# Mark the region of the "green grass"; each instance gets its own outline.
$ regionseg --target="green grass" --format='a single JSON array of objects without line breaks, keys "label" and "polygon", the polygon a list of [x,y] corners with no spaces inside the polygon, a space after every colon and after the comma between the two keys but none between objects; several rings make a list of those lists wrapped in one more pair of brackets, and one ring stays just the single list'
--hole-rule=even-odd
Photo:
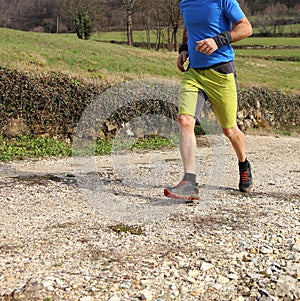
[{"label": "green grass", "polygon": [[134,235],[142,235],[144,232],[141,226],[133,225],[134,226],[130,225],[120,224],[115,224],[117,225],[109,226],[109,227],[111,230],[119,234],[122,233],[128,233]]},{"label": "green grass", "polygon": [[175,53],[164,53],[140,49],[123,45],[80,40],[74,35],[56,35],[16,31],[2,28],[0,31],[0,64],[5,67],[34,72],[40,72],[59,71],[69,75],[91,80],[104,80],[110,82],[114,82],[145,77],[168,77],[173,78],[178,76],[175,63],[176,57]]},{"label": "green grass", "polygon": [[[92,36],[92,40],[99,41],[114,41],[127,43],[127,37],[126,32],[104,32],[102,33],[96,33]],[[146,42],[147,40],[146,32],[144,31],[134,31],[133,34],[133,41],[136,42]],[[151,43],[154,43],[156,39],[155,35],[152,30],[150,33],[150,39]],[[165,43],[167,40],[167,33],[165,33]]]},{"label": "green grass", "polygon": [[253,45],[274,46],[280,46],[284,45],[289,46],[296,46],[300,47],[300,38],[286,37],[249,37],[247,38],[242,40],[238,42],[236,42],[236,45]]},{"label": "green grass", "polygon": [[174,143],[171,139],[167,139],[162,137],[147,137],[131,141],[129,144],[125,142],[118,142],[117,146],[112,142],[108,142],[100,139],[96,140],[96,144],[88,144],[81,148],[74,151],[73,147],[70,145],[61,141],[47,137],[39,138],[35,138],[23,136],[19,136],[11,139],[6,139],[0,135],[0,161],[22,160],[26,158],[49,157],[63,157],[75,155],[75,156],[96,155],[103,155],[110,154],[113,152],[121,150],[132,151],[132,152],[143,149],[153,149],[151,150],[166,148],[170,148],[174,147]]},{"label": "green grass", "polygon": [[288,62],[284,61],[268,60],[260,58],[250,57],[239,57],[237,53],[236,66],[238,71],[237,76],[240,87],[257,86],[262,86],[277,90],[280,90],[287,93],[300,94],[300,80],[299,76],[300,72],[300,62]]},{"label": "green grass", "polygon": [[174,143],[173,138],[171,138],[169,139],[157,136],[152,136],[154,137],[149,136],[151,137],[147,137],[140,139],[136,140],[132,146],[133,150],[148,149],[154,149],[152,150],[163,148],[163,147],[167,148],[174,147]]},{"label": "green grass", "polygon": [[[32,72],[40,72],[59,71],[71,76],[97,82],[117,83],[121,81],[147,77],[152,78],[165,78],[180,81],[182,77],[176,66],[177,53],[164,51],[156,52],[125,45],[97,42],[99,36],[108,40],[126,38],[125,33],[102,33],[98,36],[94,35],[93,40],[80,40],[74,35],[61,35],[24,32],[0,28],[0,64],[5,67]],[[255,49],[236,49],[236,62],[240,87],[245,87],[258,85],[293,93],[300,94],[299,75],[300,62],[283,62],[276,59],[282,57],[295,57],[300,60],[300,49],[259,50]],[[250,37],[236,44],[269,45],[283,45],[300,46],[300,38],[254,38]],[[144,32],[135,32],[134,35],[142,39]]]},{"label": "green grass", "polygon": [[[291,25],[286,25],[284,26],[282,34],[288,35],[295,34],[299,34],[300,32],[300,24],[289,24]],[[256,34],[260,34],[258,28],[253,28],[253,33]],[[269,27],[270,32],[273,32],[274,28],[275,27]],[[252,18],[250,18],[250,22],[251,20],[252,24],[255,24],[255,20],[254,19],[252,23],[251,19],[252,21]],[[275,31],[278,33],[278,30]]]},{"label": "green grass", "polygon": [[[0,62],[1,66],[34,72],[60,71],[69,75],[95,81],[99,80],[111,83],[144,77],[163,77],[177,80],[181,80],[181,74],[176,67],[177,53],[149,51],[123,45],[96,42],[100,37],[107,40],[121,40],[126,41],[126,33],[103,33],[94,36],[92,41],[81,41],[74,35],[55,35],[25,32],[6,29],[0,29]],[[264,50],[250,49],[236,49],[236,64],[238,68],[239,82],[240,87],[252,85],[261,85],[282,90],[286,92],[299,93],[299,62],[284,62],[276,60],[283,57],[300,59],[300,49],[268,49]],[[250,45],[263,45],[267,46],[280,45],[300,46],[300,38],[255,38],[251,37],[237,43],[237,45],[245,44]],[[145,40],[144,32],[134,32],[134,38],[138,40]]]},{"label": "green grass", "polygon": [[[237,42],[237,44],[248,44],[270,45],[286,45],[299,46],[299,38],[287,37],[250,37],[241,41]],[[91,40],[98,41],[115,41],[127,43],[127,39],[126,32],[103,32],[101,33],[96,33],[92,36]],[[145,31],[137,31],[133,32],[133,42],[147,42]],[[155,39],[155,34],[151,31],[150,38],[152,43],[154,43],[156,38]],[[178,32],[178,41],[180,42],[181,38],[182,30],[181,28]],[[297,29],[300,34],[300,24],[297,24]],[[258,34],[258,31],[254,28],[252,32]],[[167,35],[165,35],[165,42],[167,42]]]},{"label": "green grass", "polygon": [[26,158],[50,156],[69,156],[73,153],[71,147],[67,145],[60,141],[54,139],[48,138],[31,138],[24,136],[20,136],[13,139],[5,139],[0,135],[0,161],[20,160]]},{"label": "green grass", "polygon": [[236,54],[240,56],[244,56],[262,58],[268,60],[272,59],[275,60],[281,59],[282,61],[286,61],[294,59],[294,61],[300,61],[300,57],[299,52],[300,52],[300,48],[298,49],[238,49],[236,50]]}]

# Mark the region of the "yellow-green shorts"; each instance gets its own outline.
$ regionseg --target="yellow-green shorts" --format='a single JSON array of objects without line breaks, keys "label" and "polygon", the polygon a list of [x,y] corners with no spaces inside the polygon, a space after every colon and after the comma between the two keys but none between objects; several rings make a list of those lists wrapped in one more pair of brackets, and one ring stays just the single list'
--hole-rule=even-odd
[{"label": "yellow-green shorts", "polygon": [[204,101],[208,99],[210,102],[213,110],[219,123],[222,128],[230,128],[236,125],[237,121],[237,88],[235,68],[233,62],[227,62],[229,63],[219,64],[207,69],[198,69],[190,68],[184,73],[184,77],[179,88],[178,97],[178,115],[185,114],[194,116],[196,120],[200,122],[200,114],[203,107]]}]

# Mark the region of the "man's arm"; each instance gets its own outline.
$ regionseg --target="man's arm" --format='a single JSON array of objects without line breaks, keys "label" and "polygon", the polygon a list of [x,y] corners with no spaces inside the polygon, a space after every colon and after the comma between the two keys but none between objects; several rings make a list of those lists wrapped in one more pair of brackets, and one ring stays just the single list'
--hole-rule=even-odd
[{"label": "man's arm", "polygon": [[248,19],[247,18],[243,18],[234,24],[232,30],[227,32],[222,33],[212,38],[208,38],[204,40],[198,41],[197,42],[196,50],[208,55],[212,54],[216,50],[224,45],[231,43],[236,42],[245,38],[251,35],[252,33],[252,27]]},{"label": "man's arm", "polygon": [[247,37],[252,35],[252,27],[248,19],[246,18],[241,19],[241,20],[234,24],[232,30],[229,32],[231,36],[232,42],[236,42],[241,40]]},{"label": "man's arm", "polygon": [[184,67],[184,63],[185,63],[188,57],[188,50],[187,46],[188,38],[188,34],[186,28],[184,28],[182,39],[182,44],[179,49],[179,55],[177,61],[177,67],[178,67],[180,71],[184,72],[185,71]]},{"label": "man's arm", "polygon": [[188,35],[186,27],[185,26],[183,33],[182,40],[182,44],[187,44],[188,40]]}]

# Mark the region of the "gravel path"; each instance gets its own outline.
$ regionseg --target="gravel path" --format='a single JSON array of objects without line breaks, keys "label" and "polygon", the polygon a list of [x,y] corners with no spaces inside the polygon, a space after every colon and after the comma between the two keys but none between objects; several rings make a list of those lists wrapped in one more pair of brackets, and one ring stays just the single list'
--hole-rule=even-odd
[{"label": "gravel path", "polygon": [[[174,184],[181,176],[181,163],[178,151],[142,152],[127,157],[121,156],[94,158],[96,163],[68,159],[50,159],[15,162],[0,165],[0,230],[0,300],[78,300],[82,301],[99,300],[155,300],[159,301],[176,300],[300,300],[300,137],[247,136],[248,157],[252,163],[255,182],[253,190],[250,194],[242,194],[236,190],[238,181],[237,164],[233,151],[226,142],[219,147],[199,147],[197,156],[199,165],[198,179],[202,200],[198,205],[164,199],[162,195],[164,185]],[[216,168],[222,172],[215,173]]]}]

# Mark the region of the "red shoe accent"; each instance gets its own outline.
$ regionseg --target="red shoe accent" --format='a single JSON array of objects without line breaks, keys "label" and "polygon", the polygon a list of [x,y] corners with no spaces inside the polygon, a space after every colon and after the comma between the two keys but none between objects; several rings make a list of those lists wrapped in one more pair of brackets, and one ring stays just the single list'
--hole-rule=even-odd
[{"label": "red shoe accent", "polygon": [[192,201],[199,200],[200,200],[200,197],[198,196],[183,196],[177,195],[168,190],[168,188],[165,188],[164,190],[164,194],[165,196],[173,199],[186,200]]}]

